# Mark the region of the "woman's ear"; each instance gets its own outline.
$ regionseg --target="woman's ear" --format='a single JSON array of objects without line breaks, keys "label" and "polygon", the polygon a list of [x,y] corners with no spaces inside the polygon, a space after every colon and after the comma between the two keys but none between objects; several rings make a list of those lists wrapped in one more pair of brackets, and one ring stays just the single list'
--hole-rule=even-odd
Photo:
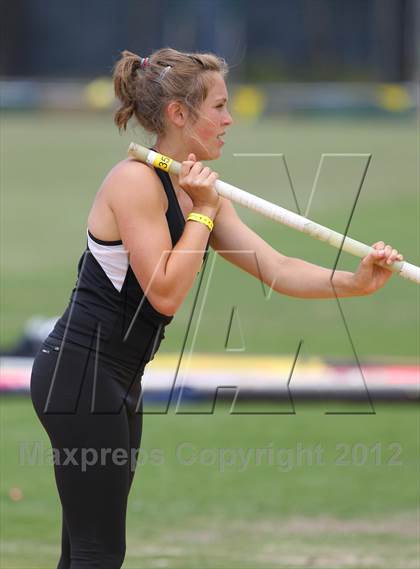
[{"label": "woman's ear", "polygon": [[166,111],[168,117],[171,122],[175,125],[179,127],[185,126],[187,118],[187,114],[188,112],[185,106],[182,102],[177,101],[173,101],[168,104]]}]

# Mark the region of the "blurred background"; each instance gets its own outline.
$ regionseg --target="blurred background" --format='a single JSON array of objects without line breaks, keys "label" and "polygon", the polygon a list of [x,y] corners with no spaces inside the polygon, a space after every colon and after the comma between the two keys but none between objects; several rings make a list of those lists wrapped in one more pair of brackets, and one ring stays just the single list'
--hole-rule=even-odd
[{"label": "blurred background", "polygon": [[[229,104],[235,123],[228,133],[222,158],[214,165],[222,179],[343,233],[359,240],[371,244],[381,239],[393,245],[413,264],[420,265],[419,142],[420,6],[419,0],[205,0],[72,0],[1,1],[0,109],[1,117],[1,367],[1,567],[53,568],[58,558],[60,508],[48,453],[49,442],[35,416],[28,395],[32,357],[65,307],[77,277],[77,262],[86,244],[86,219],[98,187],[109,170],[126,155],[131,140],[152,145],[154,139],[133,125],[121,136],[113,124],[114,98],[110,74],[123,49],[146,56],[164,45],[186,51],[211,51],[227,59]],[[336,300],[303,300],[272,294],[258,282],[212,253],[188,298],[169,328],[160,351],[145,373],[146,413],[142,460],[129,501],[127,567],[418,567],[419,413],[419,344],[419,287],[396,276],[374,296]],[[338,251],[237,206],[240,217],[279,251],[332,269]],[[343,253],[338,260],[338,269],[355,270],[359,261]],[[247,465],[240,457],[249,450]]]}]

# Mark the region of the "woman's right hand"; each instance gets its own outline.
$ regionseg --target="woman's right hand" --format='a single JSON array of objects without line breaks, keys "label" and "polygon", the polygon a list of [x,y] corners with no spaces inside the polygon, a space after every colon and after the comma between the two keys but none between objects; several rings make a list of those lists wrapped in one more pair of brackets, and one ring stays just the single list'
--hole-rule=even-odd
[{"label": "woman's right hand", "polygon": [[215,217],[221,203],[221,199],[214,187],[215,183],[218,178],[218,174],[202,164],[196,161],[196,156],[191,153],[186,161],[182,162],[179,177],[179,185],[190,197],[193,203],[194,209],[202,209],[209,210],[209,214],[213,212]]}]

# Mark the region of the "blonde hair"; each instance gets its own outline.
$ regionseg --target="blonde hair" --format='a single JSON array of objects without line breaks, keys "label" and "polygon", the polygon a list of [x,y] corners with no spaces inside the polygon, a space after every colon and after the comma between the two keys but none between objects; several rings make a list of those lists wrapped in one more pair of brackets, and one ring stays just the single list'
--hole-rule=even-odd
[{"label": "blonde hair", "polygon": [[168,103],[175,100],[184,103],[190,110],[194,120],[197,116],[197,110],[206,97],[211,83],[209,72],[217,72],[224,76],[228,73],[228,68],[225,60],[211,53],[185,53],[169,48],[164,48],[154,52],[149,58],[144,59],[129,51],[123,51],[120,59],[115,65],[113,75],[115,93],[121,104],[115,114],[114,120],[119,130],[126,130],[128,121],[134,115],[138,122],[146,131],[157,134],[165,133],[164,109]]}]

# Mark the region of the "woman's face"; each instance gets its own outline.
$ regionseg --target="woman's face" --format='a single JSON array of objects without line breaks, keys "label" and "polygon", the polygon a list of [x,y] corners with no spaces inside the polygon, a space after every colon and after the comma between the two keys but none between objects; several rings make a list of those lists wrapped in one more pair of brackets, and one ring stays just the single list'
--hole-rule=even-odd
[{"label": "woman's face", "polygon": [[216,159],[220,156],[222,147],[224,143],[223,137],[228,127],[232,124],[233,120],[227,108],[228,96],[226,85],[223,76],[217,72],[213,72],[211,82],[207,96],[197,111],[199,117],[186,129],[186,133],[188,140],[188,145],[196,156],[198,160],[211,160]]}]

